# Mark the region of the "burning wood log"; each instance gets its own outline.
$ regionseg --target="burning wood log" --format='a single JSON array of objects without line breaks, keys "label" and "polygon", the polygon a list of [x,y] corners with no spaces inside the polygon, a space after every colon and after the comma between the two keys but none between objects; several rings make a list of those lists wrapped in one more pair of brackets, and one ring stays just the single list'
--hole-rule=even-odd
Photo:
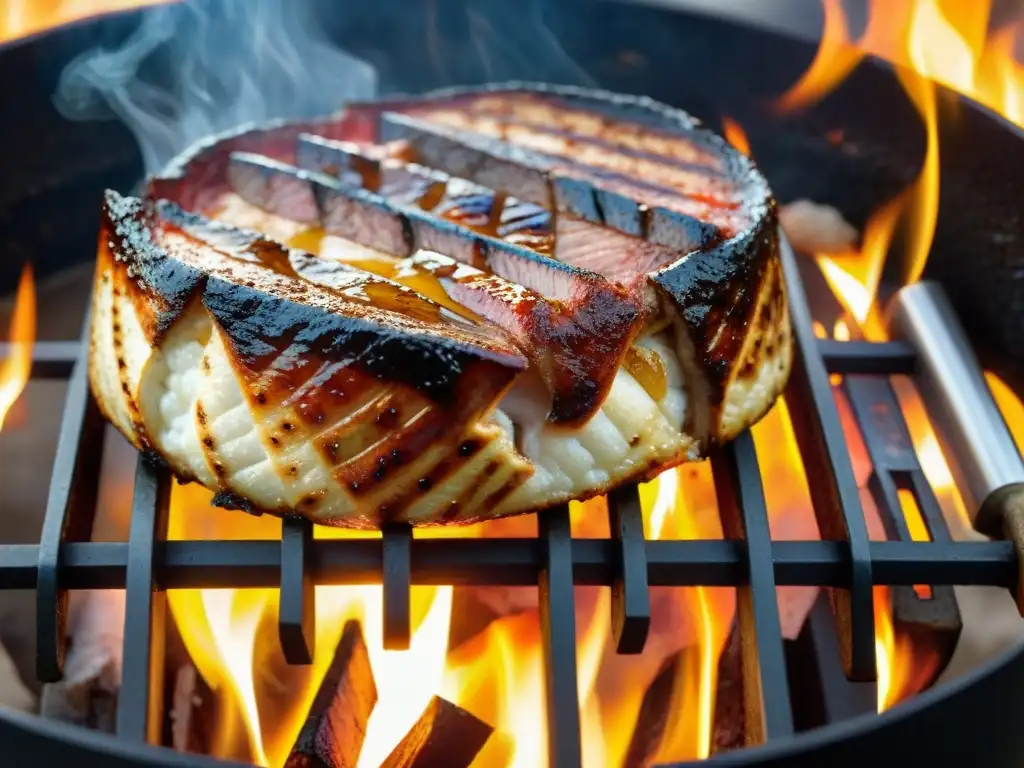
[{"label": "burning wood log", "polygon": [[463,643],[469,641],[487,628],[495,620],[506,614],[499,613],[490,602],[477,595],[478,589],[467,587],[454,587],[453,591],[452,606],[448,646],[449,650],[457,648]]},{"label": "burning wood log", "polygon": [[285,763],[286,768],[352,768],[356,766],[366,733],[368,720],[377,702],[377,690],[366,646],[359,621],[348,621],[345,626],[333,660],[318,691],[306,720]]},{"label": "burning wood log", "polygon": [[[666,657],[650,684],[643,698],[629,746],[623,764],[624,768],[639,768],[650,765],[657,757],[666,732],[685,726],[674,716],[673,698],[682,675],[699,675],[701,666],[700,649],[698,645],[692,644]],[[710,752],[714,754],[743,746],[745,735],[745,722],[740,645],[735,623],[719,657],[717,685],[715,689],[715,707],[710,738]],[[693,728],[699,727],[696,712],[683,712],[680,716]]]},{"label": "burning wood log", "polygon": [[468,768],[493,732],[493,728],[466,710],[438,696],[434,696],[416,723],[382,764],[381,768]]}]

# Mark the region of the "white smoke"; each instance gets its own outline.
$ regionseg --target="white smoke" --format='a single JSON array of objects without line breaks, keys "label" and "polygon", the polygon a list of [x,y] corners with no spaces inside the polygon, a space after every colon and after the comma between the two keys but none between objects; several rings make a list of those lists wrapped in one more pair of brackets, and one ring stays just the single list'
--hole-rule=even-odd
[{"label": "white smoke", "polygon": [[376,93],[377,77],[373,67],[330,44],[305,3],[294,0],[224,0],[214,3],[197,0],[147,10],[139,29],[118,49],[93,48],[71,61],[62,74],[55,97],[56,108],[68,119],[87,120],[108,117],[111,111],[131,129],[140,145],[147,173],[159,170],[173,157],[199,139],[252,121],[316,116],[333,112],[348,100],[370,98]]},{"label": "white smoke", "polygon": [[545,22],[543,11],[545,6],[557,4],[547,0],[517,0],[513,3],[502,0],[482,0],[478,2],[468,2],[465,9],[470,39],[485,73],[490,81],[501,81],[518,79],[529,73],[528,79],[584,86],[596,86],[596,82],[564,49],[562,44]]}]

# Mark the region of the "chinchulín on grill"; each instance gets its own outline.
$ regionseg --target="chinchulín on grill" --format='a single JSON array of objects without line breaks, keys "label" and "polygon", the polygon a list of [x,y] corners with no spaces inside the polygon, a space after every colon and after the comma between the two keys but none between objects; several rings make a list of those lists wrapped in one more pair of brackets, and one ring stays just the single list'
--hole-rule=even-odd
[{"label": "chinchul\u00edn on grill", "polygon": [[778,253],[776,205],[754,164],[685,114],[646,99],[519,84],[351,106],[327,120],[245,129],[200,145],[149,183],[142,199],[106,195],[93,299],[90,362],[91,387],[105,415],[134,445],[166,462],[180,479],[196,481],[216,491],[216,503],[252,511],[304,515],[322,524],[373,528],[395,520],[419,525],[468,522],[534,511],[649,478],[679,462],[697,460],[762,417],[782,390],[791,366],[791,335]]}]

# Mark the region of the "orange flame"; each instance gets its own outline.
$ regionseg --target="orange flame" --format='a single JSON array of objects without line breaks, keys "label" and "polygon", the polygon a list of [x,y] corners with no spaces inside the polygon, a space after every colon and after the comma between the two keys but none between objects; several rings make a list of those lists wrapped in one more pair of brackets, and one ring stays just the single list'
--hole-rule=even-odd
[{"label": "orange flame", "polygon": [[33,275],[30,265],[26,264],[22,271],[16,296],[10,328],[10,350],[8,356],[0,362],[0,430],[10,409],[20,395],[27,383],[30,376],[32,364],[32,352],[35,340],[36,324],[36,302]]},{"label": "orange flame", "polygon": [[[849,75],[867,52],[904,66],[896,74],[923,121],[928,141],[924,161],[916,181],[899,196],[880,207],[866,224],[860,249],[838,255],[816,254],[817,263],[831,288],[864,339],[883,342],[887,337],[878,306],[878,290],[889,247],[899,225],[906,231],[906,260],[902,278],[909,284],[922,276],[934,235],[939,203],[939,148],[935,80],[982,102],[1021,125],[1022,66],[1013,58],[1014,29],[1004,29],[986,40],[990,2],[942,4],[936,0],[912,0],[902,5],[871,0],[867,29],[855,44],[850,40],[840,0],[824,0],[826,22],[818,53],[804,76],[778,100],[777,107],[784,112],[809,106],[825,96]],[[889,708],[927,684],[909,638],[894,630],[889,589],[880,586],[875,593],[878,711]],[[964,524],[967,516],[924,409],[913,388],[902,387],[900,399],[922,468],[951,523]],[[990,375],[989,384],[1020,446],[1024,432],[1024,406],[1002,382]],[[914,500],[901,493],[901,506],[913,540],[927,540],[928,534]],[[850,328],[837,322],[833,338],[850,338]],[[929,587],[914,587],[924,597]]]},{"label": "orange flame", "polygon": [[1018,125],[1024,125],[1024,65],[1017,60],[1014,51],[1018,26],[1010,25],[987,35],[992,0],[977,0],[967,3],[944,2],[940,0],[909,0],[900,3],[870,0],[866,29],[857,41],[851,40],[841,0],[823,0],[825,19],[821,42],[814,60],[800,80],[776,102],[780,111],[791,111],[807,107],[823,98],[848,77],[865,55],[870,54],[907,68],[962,93],[997,112]]},{"label": "orange flame", "polygon": [[[409,651],[383,652],[380,633],[381,621],[380,586],[317,587],[316,652],[312,669],[290,668],[283,662],[273,629],[276,618],[276,590],[172,590],[168,595],[173,615],[196,666],[223,704],[211,741],[213,756],[253,761],[261,765],[282,766],[328,664],[345,620],[361,620],[379,693],[358,765],[378,766],[419,715],[432,694],[439,694],[474,713],[497,728],[475,764],[528,768],[547,766],[543,667],[537,611],[517,612],[494,620],[481,632],[449,653],[447,644],[452,602],[452,587],[417,587],[412,591],[413,635]],[[598,688],[603,658],[615,657],[608,619],[610,592],[603,588],[593,601],[578,596],[578,681],[584,762],[599,768],[621,765],[651,669],[658,667],[661,657],[640,659],[643,674],[616,681],[615,696]],[[707,757],[710,753],[719,657],[731,625],[734,608],[733,590],[683,589],[680,607],[691,620],[699,653],[699,671],[677,680],[666,736],[658,751],[660,761]],[[643,516],[651,537],[720,538],[721,534],[709,464],[667,473],[641,489]],[[210,494],[197,486],[175,486],[172,498],[169,538],[274,539],[280,536],[280,522],[269,517],[253,518],[208,507]],[[603,498],[571,505],[575,536],[597,534],[607,518]],[[456,530],[456,535],[525,535],[534,523],[530,517]],[[372,536],[317,529],[317,537]],[[452,530],[425,534],[451,536]]]},{"label": "orange flame", "polygon": [[814,59],[802,76],[776,103],[777,108],[784,112],[794,111],[815,104],[823,98],[850,74],[863,57],[863,53],[851,43],[842,0],[823,0],[825,17],[821,40]]},{"label": "orange flame", "polygon": [[[698,668],[696,672],[686,664],[680,664],[666,721],[678,724],[666,734],[657,752],[657,762],[675,762],[692,759],[704,759],[710,756],[718,673],[718,661],[730,628],[733,608],[729,600],[715,599],[714,591],[706,587],[693,587],[682,591],[682,606],[696,628]],[[709,462],[686,468],[685,480],[681,480],[682,470],[669,470],[650,483],[640,486],[641,503],[645,514],[645,529],[650,539],[683,539],[722,538]]]},{"label": "orange flame", "polygon": [[748,138],[745,132],[737,122],[728,116],[722,116],[723,135],[727,142],[743,154],[750,156],[751,152]]},{"label": "orange flame", "polygon": [[172,0],[5,0],[0,9],[0,43],[31,35],[51,28],[94,16],[128,10],[148,5],[160,4]]}]

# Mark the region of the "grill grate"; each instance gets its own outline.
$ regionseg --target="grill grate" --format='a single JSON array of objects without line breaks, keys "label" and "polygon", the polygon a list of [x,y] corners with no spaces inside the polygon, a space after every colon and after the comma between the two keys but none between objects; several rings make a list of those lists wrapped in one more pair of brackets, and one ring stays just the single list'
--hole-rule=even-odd
[{"label": "grill grate", "polygon": [[[285,520],[280,541],[165,541],[170,478],[143,458],[138,461],[128,543],[89,543],[97,496],[104,423],[90,395],[78,344],[42,343],[35,347],[32,375],[70,380],[40,544],[0,546],[0,588],[37,590],[38,670],[40,681],[58,680],[64,654],[66,590],[117,588],[127,589],[123,687],[117,718],[118,736],[138,742],[157,741],[166,600],[163,589],[206,587],[280,587],[280,640],[290,663],[309,663],[314,635],[314,584],[383,583],[385,646],[405,648],[410,638],[410,584],[539,586],[551,766],[581,765],[580,725],[576,687],[574,585],[611,585],[613,633],[620,653],[636,653],[643,647],[650,625],[649,586],[733,586],[738,589],[737,618],[743,652],[748,738],[755,743],[791,735],[794,729],[775,586],[792,585],[832,587],[840,654],[848,680],[875,680],[873,586],[950,585],[1014,585],[1018,564],[1010,542],[952,542],[922,472],[886,376],[914,372],[914,350],[902,343],[839,342],[817,339],[793,253],[784,245],[783,255],[797,355],[786,397],[810,483],[813,506],[824,541],[771,541],[755,445],[747,432],[717,452],[711,461],[726,541],[645,541],[636,489],[621,489],[609,495],[610,540],[572,539],[567,506],[540,516],[537,539],[416,539],[408,527],[389,527],[380,540],[314,540],[309,522]],[[829,377],[830,373],[851,374],[844,382],[876,469],[871,486],[891,541],[870,542]],[[911,542],[898,502],[897,489],[912,491],[933,538],[930,542]],[[887,411],[885,442],[875,415],[880,403]],[[822,622],[820,603],[808,623]],[[891,435],[904,448],[893,455]]]}]

